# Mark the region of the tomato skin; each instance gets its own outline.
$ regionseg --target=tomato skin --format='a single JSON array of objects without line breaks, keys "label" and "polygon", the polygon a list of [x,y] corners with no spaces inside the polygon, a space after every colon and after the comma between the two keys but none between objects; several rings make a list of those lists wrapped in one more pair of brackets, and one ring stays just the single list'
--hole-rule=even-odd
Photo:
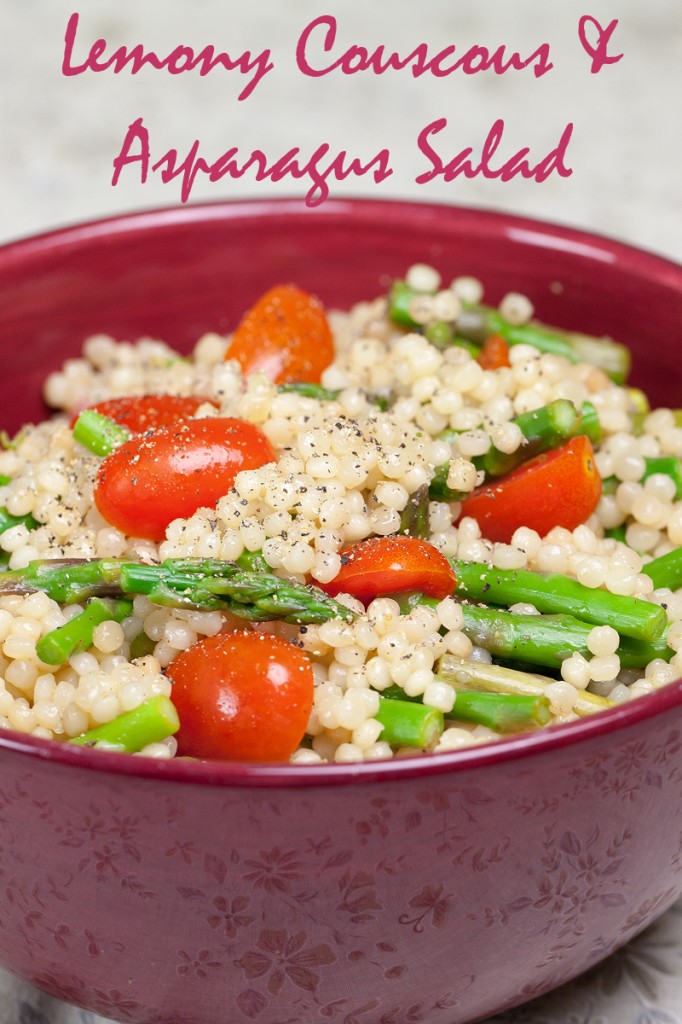
[{"label": "tomato skin", "polygon": [[411,591],[417,591],[427,596],[442,599],[452,594],[456,586],[456,578],[454,570],[446,558],[432,545],[418,538],[404,535],[369,538],[341,552],[342,563],[340,571],[331,582],[318,586],[332,596],[342,593],[348,593],[366,604],[378,596]]},{"label": "tomato skin", "polygon": [[[180,421],[193,417],[200,406],[211,400],[201,396],[178,396],[162,394],[152,394],[140,396],[127,396],[104,400],[86,408],[102,415],[124,427],[133,435],[173,425]],[[71,423],[72,428],[78,416],[75,415]]]},{"label": "tomato skin", "polygon": [[285,761],[296,750],[304,735],[313,704],[314,681],[311,661],[304,653],[282,638],[253,631],[239,631],[206,637],[176,657],[166,671],[173,685],[171,697],[181,722],[177,737],[179,754],[198,758],[258,762]]},{"label": "tomato skin", "polygon": [[211,507],[231,488],[238,471],[257,468],[276,459],[275,453],[266,436],[253,424],[233,418],[211,417],[186,421],[173,428],[166,428],[131,438],[104,459],[97,476],[94,493],[95,504],[105,520],[128,535],[158,541],[164,540],[166,528],[173,519],[190,517],[199,507]]},{"label": "tomato skin", "polygon": [[226,355],[226,359],[237,359],[245,376],[261,370],[275,383],[309,382],[319,384],[322,372],[334,359],[333,338],[323,306],[318,299],[294,285],[278,285],[266,292],[245,315],[235,331]]},{"label": "tomato skin", "polygon": [[553,528],[559,526],[571,530],[584,523],[595,510],[601,496],[602,482],[595,465],[593,448],[587,436],[578,436],[558,449],[539,455],[505,477],[477,488],[463,501],[460,518],[471,517],[478,522],[484,537],[495,542],[509,543],[515,530],[522,526],[528,526],[544,536]]},{"label": "tomato skin", "polygon": [[499,335],[493,334],[486,338],[477,357],[477,361],[484,370],[494,370],[503,367],[508,367],[511,365],[509,357],[509,346],[505,339]]}]

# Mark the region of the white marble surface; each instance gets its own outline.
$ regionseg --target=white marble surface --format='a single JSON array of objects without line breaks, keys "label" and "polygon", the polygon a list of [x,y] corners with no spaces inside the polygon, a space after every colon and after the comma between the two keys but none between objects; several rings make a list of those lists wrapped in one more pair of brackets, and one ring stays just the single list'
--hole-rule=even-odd
[{"label": "white marble surface", "polygon": [[[243,158],[259,147],[273,160],[295,145],[307,155],[323,142],[366,161],[383,147],[389,148],[394,175],[376,186],[367,176],[332,185],[332,195],[364,194],[499,208],[596,230],[682,261],[682,136],[679,98],[682,94],[682,7],[679,0],[566,0],[553,4],[529,0],[398,0],[370,5],[364,0],[251,0],[249,5],[231,0],[69,0],[0,0],[0,242],[89,218],[180,202],[180,186],[151,174],[145,185],[130,166],[113,187],[113,165],[130,123],[141,116],[150,133],[152,163],[173,146],[184,154],[196,138],[209,163],[235,145]],[[495,1019],[498,1024],[675,1024],[682,1019],[682,911],[679,904],[646,934],[594,974],[520,1010]],[[338,21],[337,56],[353,42],[407,53],[420,42],[433,53],[453,42],[461,53],[475,43],[516,48],[527,57],[541,42],[549,42],[554,69],[537,80],[530,71],[414,79],[408,71],[309,78],[297,69],[294,58],[297,38],[315,16],[332,13]],[[544,184],[517,179],[504,183],[478,177],[418,186],[413,179],[429,166],[415,144],[420,130],[440,116],[449,122],[441,154],[448,158],[469,145],[479,150],[494,120],[505,119],[505,155],[527,144],[537,160],[555,146],[566,123],[575,125],[566,160],[573,170],[571,177],[551,176]],[[208,43],[233,55],[270,48],[274,66],[245,101],[236,99],[245,79],[217,69],[206,77],[145,69],[135,76],[109,72],[62,75],[66,22],[75,10],[80,16],[73,61],[82,62],[95,39],[106,38],[109,50],[141,43],[162,57],[181,43],[199,50]],[[95,1018],[41,994],[0,971],[0,1024],[93,1024]],[[192,201],[278,195],[303,196],[309,185],[286,178],[275,186],[246,175],[239,180],[197,181]],[[594,76],[578,38],[578,19],[588,13],[605,26],[618,19],[609,50],[624,57]],[[311,59],[322,59],[319,46],[310,49]]]}]

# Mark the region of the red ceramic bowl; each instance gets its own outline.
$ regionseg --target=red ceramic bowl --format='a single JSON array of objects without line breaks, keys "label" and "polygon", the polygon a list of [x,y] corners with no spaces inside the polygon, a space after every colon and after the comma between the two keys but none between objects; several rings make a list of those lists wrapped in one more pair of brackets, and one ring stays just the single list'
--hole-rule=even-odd
[{"label": "red ceramic bowl", "polygon": [[[629,940],[682,893],[682,683],[590,720],[468,751],[365,765],[304,767],[152,762],[52,744],[5,732],[0,739],[0,963],[51,994],[122,1021],[140,1024],[271,1024],[328,1022],[462,1024],[518,1004],[572,978]],[[626,340],[636,353],[634,379],[659,403],[680,404],[679,326],[682,321],[682,268],[602,238],[503,215],[399,203],[330,202],[314,212],[288,201],[192,207],[124,217],[6,246],[0,253],[1,424],[10,430],[41,413],[40,380],[94,332],[106,330],[123,339],[152,333],[186,349],[205,329],[228,330],[256,296],[277,281],[293,281],[318,293],[328,305],[345,306],[376,293],[415,260],[434,262],[447,277],[470,272],[483,278],[494,301],[510,288],[528,293],[542,319]]]}]

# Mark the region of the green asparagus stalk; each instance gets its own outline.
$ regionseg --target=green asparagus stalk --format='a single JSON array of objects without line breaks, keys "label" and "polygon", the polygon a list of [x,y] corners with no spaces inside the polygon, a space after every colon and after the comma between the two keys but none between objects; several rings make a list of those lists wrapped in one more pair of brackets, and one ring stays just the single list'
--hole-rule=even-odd
[{"label": "green asparagus stalk", "polygon": [[0,573],[0,594],[29,594],[41,590],[60,604],[76,604],[96,596],[116,596],[121,594],[119,583],[122,561],[114,559],[87,560],[81,559],[34,560],[24,568]]},{"label": "green asparagus stalk", "polygon": [[[600,440],[601,430],[596,410],[591,403],[585,402],[580,413],[569,400],[559,399],[533,411],[519,415],[510,421],[519,427],[524,438],[523,442],[513,453],[505,453],[492,446],[487,453],[472,460],[477,469],[484,472],[486,478],[496,478],[507,474],[535,456],[557,448],[575,436],[585,433],[595,444]],[[430,487],[430,495],[434,500],[451,501],[460,501],[467,495],[447,487],[449,461],[436,468]],[[459,434],[455,431],[446,431],[440,436],[452,443]]]},{"label": "green asparagus stalk", "polygon": [[423,332],[428,341],[435,347],[442,350],[449,347],[456,347],[463,348],[473,358],[477,358],[481,350],[480,346],[471,341],[464,338],[457,334],[452,325],[444,321],[433,321],[424,326]]},{"label": "green asparagus stalk", "polygon": [[109,418],[91,409],[86,409],[81,412],[74,425],[73,432],[74,439],[93,453],[100,456],[106,456],[123,443],[130,437],[129,431]]},{"label": "green asparagus stalk", "polygon": [[515,417],[511,422],[519,427],[525,440],[513,453],[504,453],[492,446],[486,454],[473,460],[478,469],[482,469],[487,477],[498,477],[510,472],[526,461],[540,454],[558,447],[574,436],[581,421],[581,415],[570,400],[558,399],[542,407]]},{"label": "green asparagus stalk", "polygon": [[582,621],[596,625],[612,622],[621,635],[648,641],[659,639],[665,632],[667,621],[664,609],[651,602],[622,595],[613,594],[604,589],[587,587],[570,577],[557,573],[542,573],[525,570],[503,570],[492,568],[483,563],[475,563],[451,559],[457,578],[457,596],[494,605],[510,606],[519,603],[530,603],[543,613],[567,613]]},{"label": "green asparagus stalk", "polygon": [[[441,656],[438,667],[439,676],[457,689],[457,701],[460,697],[462,688],[480,693],[541,696],[545,696],[547,689],[556,680],[544,676],[523,672],[493,664],[460,658],[449,654]],[[573,709],[574,713],[580,716],[586,716],[613,706],[609,700],[587,691],[579,691]]]},{"label": "green asparagus stalk", "polygon": [[655,589],[664,588],[676,590],[682,586],[682,546],[645,564],[642,571],[652,579]]},{"label": "green asparagus stalk", "polygon": [[24,515],[18,516],[11,515],[6,508],[0,508],[0,535],[15,526],[23,524],[30,531],[38,528],[41,524],[29,513]]},{"label": "green asparagus stalk", "polygon": [[405,508],[401,514],[399,534],[425,539],[429,537],[429,486],[425,484],[419,488],[411,495]]},{"label": "green asparagus stalk", "polygon": [[[464,309],[454,325],[454,330],[458,335],[480,345],[490,334],[499,334],[510,345],[529,344],[544,352],[558,354],[573,362],[588,362],[602,369],[618,384],[624,384],[630,368],[630,353],[626,347],[613,341],[549,326],[536,322],[520,325],[511,324],[496,309],[483,305],[470,305]],[[410,288],[404,281],[394,282],[389,295],[389,317],[396,323],[411,330],[422,330],[422,326],[415,322],[410,313],[412,300],[422,293]]]},{"label": "green asparagus stalk", "polygon": [[482,306],[477,309],[489,333],[498,333],[511,345],[523,343],[532,345],[541,351],[565,356],[571,363],[584,362],[589,363],[603,370],[616,384],[622,384],[626,381],[630,368],[631,357],[627,347],[615,342],[534,322],[522,325],[512,325],[495,310]]},{"label": "green asparagus stalk", "polygon": [[520,695],[467,692],[460,690],[457,694],[454,707],[449,716],[455,720],[484,725],[496,732],[504,734],[529,731],[537,727],[549,724],[552,718],[549,699],[541,695]]},{"label": "green asparagus stalk", "polygon": [[159,742],[177,732],[180,724],[176,709],[168,697],[159,695],[146,701],[135,709],[124,713],[112,721],[92,729],[70,740],[73,744],[83,746],[98,746],[119,752],[135,753],[152,743]]},{"label": "green asparagus stalk", "polygon": [[281,393],[293,393],[301,396],[315,399],[319,401],[333,401],[337,399],[341,393],[341,389],[328,389],[319,384],[308,382],[292,382],[279,385],[277,390]]},{"label": "green asparagus stalk", "polygon": [[451,488],[448,484],[448,479],[450,466],[450,462],[448,461],[435,468],[434,474],[429,485],[429,498],[435,501],[452,502],[463,501],[469,492],[461,491]]},{"label": "green asparagus stalk", "polygon": [[212,559],[168,559],[159,566],[105,559],[91,561],[75,560],[32,561],[26,568],[0,573],[0,593],[24,594],[41,590],[60,603],[79,603],[89,597],[144,594],[153,603],[167,606],[203,610],[220,609],[252,622],[278,619],[297,624],[311,624],[339,617],[349,620],[354,616],[350,611],[316,588],[292,582],[262,571],[245,571],[237,563]]},{"label": "green asparagus stalk", "polygon": [[[292,393],[322,401],[332,401],[337,400],[341,393],[342,389],[329,389],[318,384],[307,382],[292,382],[279,385],[277,390],[281,393]],[[390,405],[390,400],[384,395],[366,393],[366,397],[370,404],[376,405],[381,411],[386,411]]]},{"label": "green asparagus stalk", "polygon": [[74,654],[86,649],[92,645],[94,632],[97,625],[109,620],[120,622],[132,613],[132,602],[124,600],[92,598],[81,612],[77,614],[66,623],[41,637],[36,644],[36,653],[39,659],[46,664],[55,665],[61,664]]},{"label": "green asparagus stalk", "polygon": [[591,402],[586,401],[582,403],[580,420],[574,431],[574,436],[586,435],[595,446],[601,443],[602,437],[602,431],[597,410]]},{"label": "green asparagus stalk", "polygon": [[[587,641],[593,626],[567,614],[541,615],[526,615],[478,605],[462,604],[464,623],[462,630],[476,646],[482,647],[500,659],[559,669],[562,662],[576,652],[591,658]],[[622,668],[642,668],[657,657],[669,661],[674,652],[667,645],[664,637],[654,641],[636,640],[625,636],[616,651]]]},{"label": "green asparagus stalk", "polygon": [[131,660],[135,660],[153,654],[156,646],[155,642],[143,631],[140,631],[133,639],[130,644],[130,656]]},{"label": "green asparagus stalk", "polygon": [[[550,702],[546,696],[538,694],[492,693],[478,692],[457,688],[454,709],[445,717],[459,721],[483,725],[502,734],[527,731],[549,723],[551,719]],[[407,697],[399,686],[395,684],[382,691],[382,697],[413,702],[421,702],[421,697]],[[435,676],[436,681],[451,682],[440,676]]]},{"label": "green asparagus stalk", "polygon": [[413,288],[404,281],[396,279],[392,284],[388,297],[388,313],[391,320],[398,325],[411,330],[423,331],[423,326],[417,323],[410,312],[410,308],[415,298],[428,293]]},{"label": "green asparagus stalk", "polygon": [[379,737],[393,747],[412,747],[424,749],[430,749],[435,746],[443,731],[444,717],[441,711],[427,705],[406,700],[398,700],[382,697],[378,711],[374,717],[384,727]]}]

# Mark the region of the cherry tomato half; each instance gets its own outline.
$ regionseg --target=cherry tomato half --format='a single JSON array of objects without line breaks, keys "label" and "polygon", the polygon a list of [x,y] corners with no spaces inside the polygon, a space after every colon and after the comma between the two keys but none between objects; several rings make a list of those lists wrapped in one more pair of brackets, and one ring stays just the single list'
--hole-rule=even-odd
[{"label": "cherry tomato half", "polygon": [[312,664],[305,654],[284,639],[251,630],[231,633],[222,633],[203,639],[178,655],[168,668],[167,673],[173,684],[171,698],[179,714],[178,754],[200,758],[258,762],[286,761],[301,742],[312,710],[314,685]]},{"label": "cherry tomato half", "polygon": [[[179,421],[191,418],[202,404],[211,400],[200,396],[177,396],[162,394],[119,397],[102,401],[88,408],[126,428],[132,434],[138,434],[151,430],[174,425]],[[71,427],[75,423],[77,416],[72,419]]]},{"label": "cherry tomato half", "polygon": [[417,591],[427,596],[441,599],[452,594],[456,586],[456,576],[450,563],[434,546],[419,538],[401,535],[395,536],[369,538],[341,552],[342,565],[339,572],[333,580],[319,587],[332,596],[342,593],[348,593],[366,604],[378,596],[402,592]]},{"label": "cherry tomato half", "polygon": [[595,510],[601,496],[602,486],[601,479],[595,465],[593,449],[588,437],[580,436],[573,439],[559,449],[539,455],[505,477],[477,488],[462,502],[461,517],[471,517],[478,521],[483,536],[492,541],[509,543],[515,530],[522,526],[530,527],[544,537],[552,528],[559,526],[572,530],[586,521]]},{"label": "cherry tomato half", "polygon": [[264,294],[245,315],[233,335],[225,358],[239,361],[245,376],[260,370],[276,383],[306,382],[320,383],[322,371],[332,362],[334,355],[333,338],[323,306],[315,297],[293,285],[278,285]]},{"label": "cherry tomato half", "polygon": [[276,456],[266,436],[253,424],[233,418],[211,417],[186,421],[176,427],[157,430],[128,440],[103,460],[95,483],[94,500],[100,513],[106,521],[128,535],[159,541],[164,539],[167,526],[175,518],[191,516],[199,507],[211,507],[230,489],[238,472],[259,467],[275,460]]},{"label": "cherry tomato half", "polygon": [[499,335],[493,334],[486,338],[477,357],[477,361],[484,370],[494,370],[503,367],[510,367],[509,350],[509,346],[505,339]]}]

